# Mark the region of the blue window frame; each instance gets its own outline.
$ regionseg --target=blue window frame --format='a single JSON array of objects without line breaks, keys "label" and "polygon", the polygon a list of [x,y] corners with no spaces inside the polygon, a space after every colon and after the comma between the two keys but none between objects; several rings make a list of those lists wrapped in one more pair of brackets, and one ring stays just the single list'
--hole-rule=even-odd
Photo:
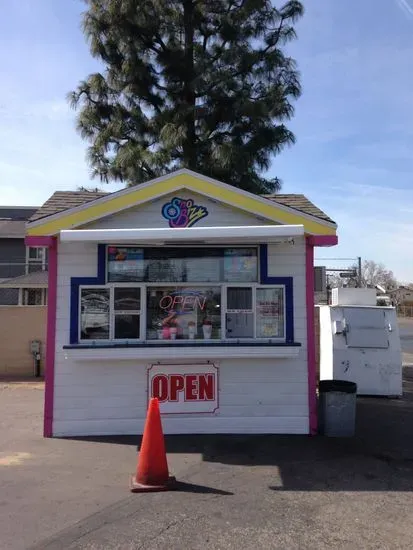
[{"label": "blue window frame", "polygon": [[[106,285],[106,260],[107,246],[104,244],[98,244],[97,265],[97,277],[71,277],[71,283],[70,306],[70,344],[78,344],[79,340],[79,297],[80,287]],[[293,291],[293,277],[274,277],[268,276],[268,246],[264,244],[259,246],[260,278],[259,283],[262,285],[268,285],[283,286],[285,289],[285,340],[281,345],[294,345],[294,314]]]}]

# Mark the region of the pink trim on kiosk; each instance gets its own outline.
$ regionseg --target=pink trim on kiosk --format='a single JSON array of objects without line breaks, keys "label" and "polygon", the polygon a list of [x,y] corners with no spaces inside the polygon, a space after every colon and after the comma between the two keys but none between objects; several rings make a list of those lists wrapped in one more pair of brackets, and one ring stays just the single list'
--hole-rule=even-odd
[{"label": "pink trim on kiosk", "polygon": [[316,435],[318,422],[317,415],[316,384],[316,354],[315,341],[314,290],[314,247],[308,236],[306,239],[306,298],[307,320],[307,352],[308,374],[308,389],[309,411],[309,431],[310,435]]},{"label": "pink trim on kiosk", "polygon": [[25,245],[34,247],[39,246],[48,247],[48,290],[46,351],[45,374],[44,420],[44,437],[52,437],[53,433],[53,417],[54,395],[54,377],[56,322],[57,288],[57,237],[46,237],[28,236],[25,240]]},{"label": "pink trim on kiosk", "polygon": [[311,236],[307,236],[307,242],[313,246],[327,247],[328,246],[334,246],[338,244],[338,237],[335,235],[309,235]]},{"label": "pink trim on kiosk", "polygon": [[307,320],[307,351],[308,373],[308,390],[309,412],[309,429],[310,435],[316,435],[318,430],[317,398],[316,397],[317,376],[316,361],[315,324],[314,281],[314,246],[325,247],[338,245],[338,237],[335,235],[308,235],[306,238],[306,298]]}]

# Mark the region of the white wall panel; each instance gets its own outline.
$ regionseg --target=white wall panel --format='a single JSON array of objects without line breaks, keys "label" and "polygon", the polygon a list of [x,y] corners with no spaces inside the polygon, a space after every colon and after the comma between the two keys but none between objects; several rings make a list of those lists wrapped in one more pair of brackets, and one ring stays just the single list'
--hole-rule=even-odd
[{"label": "white wall panel", "polygon": [[[308,433],[308,423],[306,295],[305,288],[305,252],[304,239],[297,239],[294,244],[268,246],[268,275],[275,277],[293,276],[295,340],[302,345],[298,357],[289,359],[223,359],[219,361],[219,409],[211,415],[179,415],[163,417],[164,433]],[[97,276],[97,246],[91,243],[59,243],[58,268],[54,408],[53,435],[93,435],[138,434],[143,430],[147,403],[147,361],[139,360],[139,349],[135,358],[113,362],[80,362],[66,358],[62,347],[69,342],[70,277]],[[158,226],[163,223],[159,208],[166,200],[154,202],[144,213],[138,207],[117,216],[116,226],[136,224],[140,227]],[[209,207],[214,214],[202,221],[211,225],[253,223],[260,223],[242,213],[211,203]],[[115,221],[107,219],[94,226],[108,227]]]},{"label": "white wall panel", "polygon": [[174,197],[177,196],[183,199],[192,199],[196,205],[205,206],[208,211],[208,215],[200,220],[195,224],[199,227],[258,225],[270,225],[272,222],[237,209],[219,203],[197,193],[181,191],[175,193],[169,194],[145,204],[134,207],[122,212],[101,219],[84,226],[84,228],[93,229],[138,228],[147,228],[168,227],[168,222],[162,215],[162,207]]}]

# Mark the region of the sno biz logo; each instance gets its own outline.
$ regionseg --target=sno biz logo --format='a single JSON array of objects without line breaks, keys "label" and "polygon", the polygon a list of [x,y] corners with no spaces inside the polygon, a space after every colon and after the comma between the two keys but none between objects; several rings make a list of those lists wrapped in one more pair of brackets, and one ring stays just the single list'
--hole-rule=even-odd
[{"label": "sno biz logo", "polygon": [[174,197],[171,201],[165,204],[162,208],[162,215],[168,222],[170,228],[189,228],[208,215],[207,207],[196,205],[192,199],[183,199],[179,197]]}]

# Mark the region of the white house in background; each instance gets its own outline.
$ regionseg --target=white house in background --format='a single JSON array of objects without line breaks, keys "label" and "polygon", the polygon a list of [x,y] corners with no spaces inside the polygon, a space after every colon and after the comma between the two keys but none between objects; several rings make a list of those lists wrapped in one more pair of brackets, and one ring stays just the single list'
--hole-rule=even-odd
[{"label": "white house in background", "polygon": [[395,305],[413,305],[413,288],[406,286],[401,286],[396,289],[391,290],[386,293],[391,297],[391,298]]},{"label": "white house in background", "polygon": [[37,211],[39,207],[4,206],[0,206],[0,305],[45,305],[47,298],[47,248],[42,247],[36,249],[25,245],[26,223]]}]

